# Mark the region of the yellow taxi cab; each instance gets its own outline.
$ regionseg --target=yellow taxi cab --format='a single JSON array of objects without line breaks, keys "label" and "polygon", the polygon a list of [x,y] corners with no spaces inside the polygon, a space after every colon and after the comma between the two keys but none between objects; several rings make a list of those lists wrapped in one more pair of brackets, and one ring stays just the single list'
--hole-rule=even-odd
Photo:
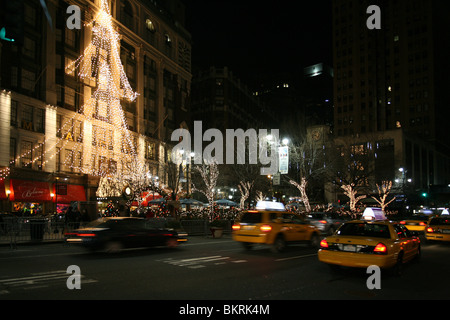
[{"label": "yellow taxi cab", "polygon": [[425,230],[425,228],[430,217],[429,215],[415,215],[407,219],[400,221],[400,225],[401,224],[405,225],[406,228],[411,231],[416,231],[422,234]]},{"label": "yellow taxi cab", "polygon": [[282,203],[263,201],[257,202],[256,210],[252,210],[244,211],[239,221],[232,226],[232,236],[234,240],[240,242],[247,249],[251,249],[254,244],[261,244],[270,245],[273,252],[279,252],[283,251],[288,243],[307,243],[314,247],[318,248],[320,241],[320,232],[318,228],[307,221],[300,216],[294,213],[286,211]]},{"label": "yellow taxi cab", "polygon": [[439,216],[431,218],[426,227],[425,232],[425,237],[427,241],[450,241],[450,216],[447,211],[445,210],[446,213],[444,213]]},{"label": "yellow taxi cab", "polygon": [[[355,220],[344,223],[336,232],[333,236],[323,239],[320,244],[320,248],[318,254],[319,261],[323,262],[332,266],[339,266],[361,268],[366,268],[372,265],[375,265],[383,269],[391,269],[397,274],[400,274],[402,265],[416,257],[420,257],[421,250],[419,238],[417,232],[410,231],[403,225],[386,219],[379,208],[367,208],[361,220]],[[368,209],[371,211],[380,211],[375,215],[365,214]]]}]

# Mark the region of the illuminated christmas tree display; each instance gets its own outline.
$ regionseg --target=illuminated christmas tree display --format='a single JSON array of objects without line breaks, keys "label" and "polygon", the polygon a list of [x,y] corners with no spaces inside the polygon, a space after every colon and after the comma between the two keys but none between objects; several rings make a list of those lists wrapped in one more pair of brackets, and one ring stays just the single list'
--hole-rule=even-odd
[{"label": "illuminated christmas tree display", "polygon": [[[66,153],[64,159],[60,159],[60,165],[70,169],[69,171],[110,178],[120,172],[123,176],[127,163],[138,161],[143,165],[139,159],[137,152],[137,140],[128,129],[128,125],[121,101],[134,102],[138,95],[131,87],[120,59],[120,36],[114,27],[107,0],[102,0],[100,9],[91,22],[84,26],[92,29],[91,42],[80,57],[66,66],[66,74],[77,74],[86,86],[91,87],[91,97],[84,95],[84,105],[70,118],[65,118],[64,123],[57,123],[56,107],[51,123],[47,123],[45,142],[38,144],[32,149],[25,153],[19,155],[10,163],[28,160],[27,165],[31,165],[36,162],[41,162],[44,166],[50,162],[55,160],[62,150],[68,149],[71,151]],[[9,169],[2,173],[3,178],[9,174]],[[78,123],[82,123],[83,127],[74,127]],[[37,152],[43,147],[44,152]],[[37,155],[32,160],[30,155]]]},{"label": "illuminated christmas tree display", "polygon": [[[47,108],[47,121],[44,141],[25,153],[19,154],[10,164],[22,162],[30,166],[37,163],[50,170],[80,173],[100,177],[100,182],[97,193],[97,197],[110,197],[119,196],[123,187],[135,185],[135,179],[138,174],[139,193],[144,189],[141,183],[147,183],[147,172],[149,168],[138,151],[143,139],[133,134],[129,129],[126,115],[121,104],[134,102],[139,94],[132,89],[123,67],[120,55],[120,36],[114,25],[107,0],[101,0],[101,7],[90,22],[84,25],[85,35],[91,41],[78,58],[65,66],[66,74],[78,77],[84,86],[84,104],[77,111],[70,115],[64,111],[64,118],[58,111],[59,107]],[[8,167],[0,173],[3,178],[11,173]]]},{"label": "illuminated christmas tree display", "polygon": [[[97,155],[98,159],[110,159],[109,164],[104,162],[97,167],[95,162],[85,165],[78,169],[84,173],[106,177],[117,172],[117,165],[138,160],[135,138],[129,132],[125,114],[121,105],[121,100],[132,102],[137,98],[138,94],[134,92],[129,83],[120,59],[120,37],[114,28],[111,14],[106,0],[101,0],[101,9],[90,23],[85,27],[92,27],[92,40],[79,58],[66,67],[66,73],[78,71],[78,75],[82,80],[92,82],[96,84],[95,90],[89,98],[87,98],[81,112],[84,116],[86,121],[92,125],[91,135],[92,145],[91,154]],[[111,150],[114,150],[115,160],[110,158]],[[78,163],[73,163],[74,167]]]}]

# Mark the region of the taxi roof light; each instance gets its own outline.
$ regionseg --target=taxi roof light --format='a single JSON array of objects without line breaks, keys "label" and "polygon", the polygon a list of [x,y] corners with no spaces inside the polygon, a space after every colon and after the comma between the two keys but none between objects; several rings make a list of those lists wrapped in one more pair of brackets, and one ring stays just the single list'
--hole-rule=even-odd
[{"label": "taxi roof light", "polygon": [[363,219],[366,220],[387,220],[387,219],[384,213],[381,208],[375,207],[370,207],[366,208],[362,216]]},{"label": "taxi roof light", "polygon": [[256,209],[261,210],[271,210],[284,211],[286,210],[284,204],[280,202],[266,201],[258,201],[256,205]]}]

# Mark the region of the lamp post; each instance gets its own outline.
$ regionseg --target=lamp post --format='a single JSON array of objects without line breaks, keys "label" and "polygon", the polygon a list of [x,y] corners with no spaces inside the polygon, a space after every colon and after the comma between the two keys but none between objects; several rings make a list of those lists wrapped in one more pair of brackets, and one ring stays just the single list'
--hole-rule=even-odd
[{"label": "lamp post", "polygon": [[289,167],[289,146],[288,146],[290,142],[288,138],[284,138],[280,140],[275,139],[272,135],[267,135],[266,138],[268,145],[274,145],[277,147],[278,159],[279,165],[277,169],[277,172],[272,175],[271,174],[267,175],[267,176],[270,181],[270,185],[272,194],[272,199],[275,194],[274,189],[274,185],[280,185],[281,181],[280,176],[282,174],[287,174]]},{"label": "lamp post", "polygon": [[397,170],[401,173],[401,178],[399,179],[395,179],[396,184],[397,183],[401,183],[401,190],[403,197],[403,205],[404,207],[407,201],[406,191],[407,183],[412,183],[412,179],[411,178],[407,178],[407,172],[408,172],[405,168],[401,167]]}]

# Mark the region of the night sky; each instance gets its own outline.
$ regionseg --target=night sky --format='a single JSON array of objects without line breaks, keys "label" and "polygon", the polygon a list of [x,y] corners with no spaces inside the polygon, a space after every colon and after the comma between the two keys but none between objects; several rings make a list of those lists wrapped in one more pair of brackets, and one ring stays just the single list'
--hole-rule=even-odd
[{"label": "night sky", "polygon": [[262,82],[279,74],[301,72],[305,66],[321,62],[332,64],[331,0],[302,1],[246,0],[184,0],[186,7],[186,27],[192,35],[193,46],[192,57],[193,68],[207,68],[213,66],[221,67],[228,66],[235,75],[251,87],[257,86]]}]

